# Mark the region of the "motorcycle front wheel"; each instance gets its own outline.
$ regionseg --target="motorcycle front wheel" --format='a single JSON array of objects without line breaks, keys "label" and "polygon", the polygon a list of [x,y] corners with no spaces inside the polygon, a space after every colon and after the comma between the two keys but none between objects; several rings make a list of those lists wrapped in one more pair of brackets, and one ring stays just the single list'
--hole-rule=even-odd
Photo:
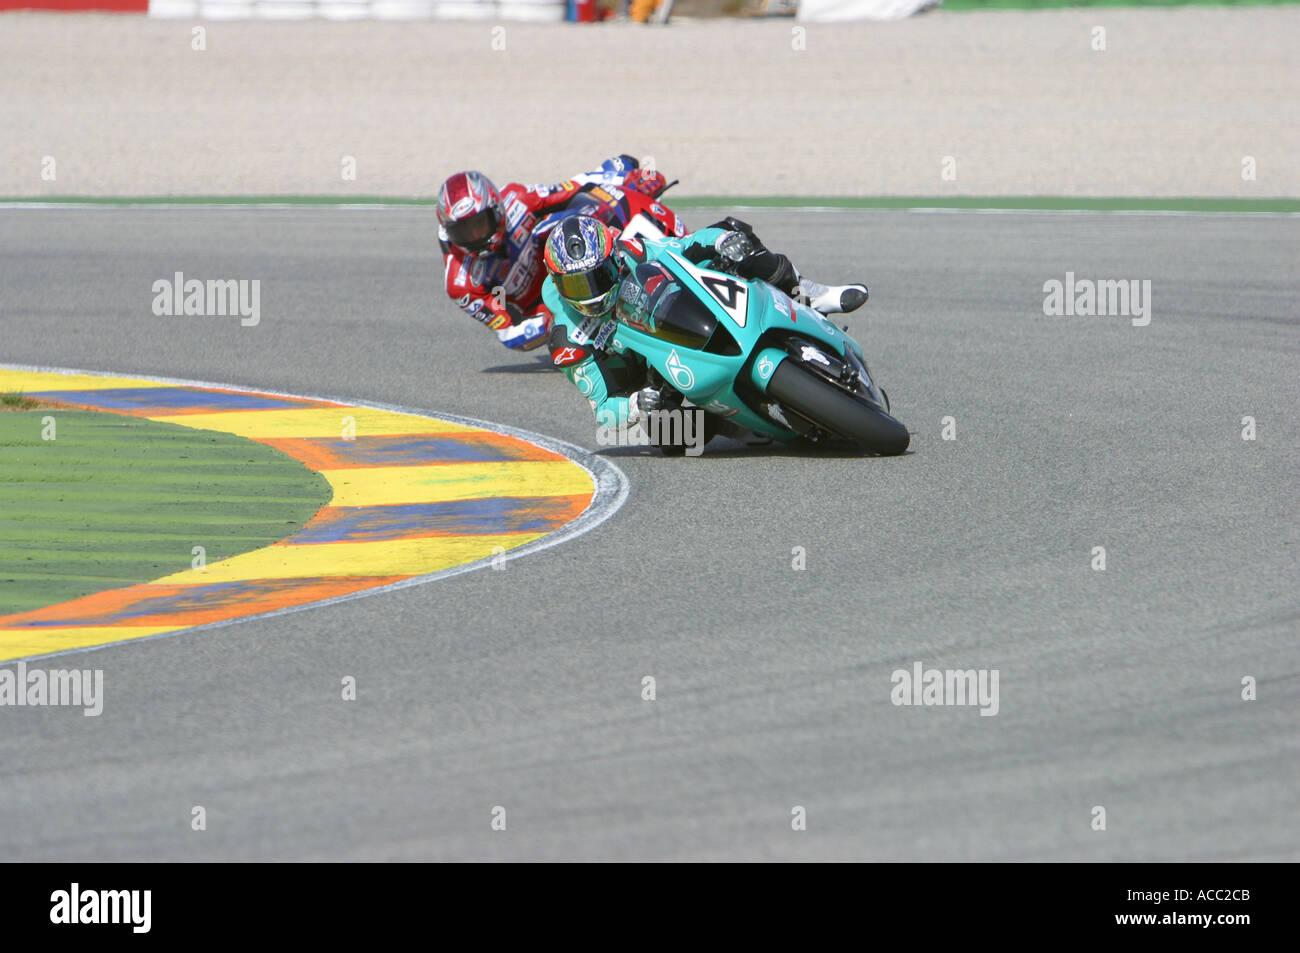
[{"label": "motorcycle front wheel", "polygon": [[825,431],[855,444],[866,451],[882,455],[897,455],[905,452],[910,443],[910,433],[903,423],[875,406],[801,367],[796,360],[788,359],[779,364],[768,384],[767,393],[785,408],[798,414]]}]

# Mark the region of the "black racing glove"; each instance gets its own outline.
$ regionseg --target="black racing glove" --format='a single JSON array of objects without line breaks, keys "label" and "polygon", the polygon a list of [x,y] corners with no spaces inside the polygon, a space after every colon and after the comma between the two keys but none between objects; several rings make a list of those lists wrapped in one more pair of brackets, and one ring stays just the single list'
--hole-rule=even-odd
[{"label": "black racing glove", "polygon": [[[752,232],[737,228],[732,228],[717,239],[713,249],[696,244],[685,251],[685,257],[697,264],[712,260],[722,269],[746,278],[762,280],[793,296],[799,287],[799,276],[787,256],[767,250]],[[745,223],[729,217],[709,227],[722,228],[737,225],[749,228]]]},{"label": "black racing glove", "polygon": [[725,229],[737,237],[723,236],[718,243],[718,253],[731,260],[736,273],[743,277],[762,280],[788,293],[793,295],[799,284],[798,275],[787,256],[768,250],[749,224],[733,217],[729,216],[710,227]]},{"label": "black racing glove", "polygon": [[753,230],[749,224],[731,216],[722,219],[708,227],[743,233],[749,240],[755,251],[765,251],[766,247]]},{"label": "black racing glove", "polygon": [[[716,239],[712,247],[700,244],[693,244],[684,251],[686,259],[698,264],[708,261],[715,261],[715,266],[734,273],[737,264],[752,255],[763,250],[761,244],[756,246],[747,233],[737,230],[727,230]],[[719,224],[709,228],[721,227]]]}]

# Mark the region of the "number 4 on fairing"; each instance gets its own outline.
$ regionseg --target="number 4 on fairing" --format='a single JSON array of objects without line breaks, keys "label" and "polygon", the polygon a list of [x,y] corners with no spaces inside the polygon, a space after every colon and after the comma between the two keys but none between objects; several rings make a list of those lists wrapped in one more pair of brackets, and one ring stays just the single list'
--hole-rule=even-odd
[{"label": "number 4 on fairing", "polygon": [[744,327],[746,320],[746,299],[747,291],[744,285],[729,277],[718,277],[710,275],[702,275],[699,280],[719,302],[739,327]]}]

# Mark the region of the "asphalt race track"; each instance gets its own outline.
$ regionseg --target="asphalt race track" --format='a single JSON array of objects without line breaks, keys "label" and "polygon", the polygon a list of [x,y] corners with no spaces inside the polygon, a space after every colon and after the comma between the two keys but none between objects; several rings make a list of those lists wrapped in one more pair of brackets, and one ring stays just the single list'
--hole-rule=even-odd
[{"label": "asphalt race track", "polygon": [[[1300,856],[1300,598],[1296,506],[1300,396],[1300,217],[765,211],[744,213],[766,240],[821,280],[867,280],[873,299],[847,322],[915,438],[905,458],[828,457],[715,444],[700,458],[666,459],[640,448],[605,449],[632,484],[623,510],[589,534],[506,565],[356,601],[60,659],[106,673],[103,716],[55,708],[0,711],[0,860],[392,859],[1293,860]],[[93,208],[0,211],[0,361],[185,378],[387,403],[498,421],[598,450],[586,402],[538,356],[510,354],[442,297],[431,209]],[[151,284],[179,270],[188,277],[261,279],[261,324],[242,328],[237,317],[154,317]],[[1000,710],[894,706],[890,673],[913,666],[1000,671]],[[1043,316],[1044,282],[1076,277],[1151,280],[1151,324],[1136,328],[1128,317]],[[358,700],[341,701],[340,679],[356,676]],[[807,808],[807,831],[791,831],[793,806]],[[1243,676],[1258,680],[1258,700],[1241,700]],[[193,806],[206,807],[207,830],[190,830]],[[493,807],[507,809],[507,830],[490,829]],[[1106,807],[1107,830],[1091,829],[1093,806]],[[692,210],[689,224],[705,225],[722,213]],[[1092,570],[1093,547],[1106,547],[1106,571]],[[1256,418],[1257,440],[1241,439],[1244,416]],[[656,678],[657,700],[640,697],[645,675]],[[792,570],[793,548],[805,548],[807,570]]]}]

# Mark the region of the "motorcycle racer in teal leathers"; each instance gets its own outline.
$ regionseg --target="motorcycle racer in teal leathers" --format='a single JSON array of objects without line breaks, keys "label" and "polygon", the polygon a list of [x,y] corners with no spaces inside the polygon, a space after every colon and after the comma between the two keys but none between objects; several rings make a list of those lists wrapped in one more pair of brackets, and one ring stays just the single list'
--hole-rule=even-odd
[{"label": "motorcycle racer in teal leathers", "polygon": [[[803,279],[787,257],[766,249],[748,224],[730,217],[684,237],[659,239],[639,238],[619,240],[617,231],[588,216],[570,217],[548,237],[543,256],[549,276],[542,290],[543,301],[556,318],[548,341],[552,359],[588,401],[602,427],[633,426],[663,406],[662,386],[648,380],[645,366],[634,357],[620,352],[614,333],[620,320],[634,327],[661,283],[653,273],[624,281],[637,267],[654,269],[646,248],[666,248],[703,267],[720,262],[740,277],[763,280],[788,295],[807,299],[809,287],[832,291],[833,304],[824,310],[828,313],[854,310],[868,299],[865,284],[828,289]],[[713,433],[728,432],[725,422],[711,419]],[[661,279],[665,291],[670,291],[670,275]]]}]

